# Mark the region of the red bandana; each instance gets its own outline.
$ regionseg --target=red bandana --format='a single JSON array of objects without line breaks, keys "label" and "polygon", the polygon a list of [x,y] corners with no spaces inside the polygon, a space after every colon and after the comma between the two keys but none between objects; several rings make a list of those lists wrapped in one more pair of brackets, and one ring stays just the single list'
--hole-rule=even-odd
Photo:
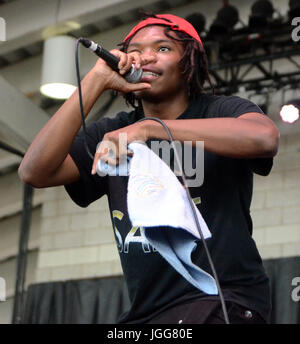
[{"label": "red bandana", "polygon": [[[157,18],[153,18],[151,17],[146,19],[142,21],[133,28],[125,38],[123,41],[124,42],[131,37],[139,30],[143,28],[148,25],[152,25],[155,24],[169,26],[174,30],[183,32],[187,34],[199,42],[203,48],[203,46],[202,42],[197,32],[193,26],[186,20],[177,16],[170,14],[159,14],[155,16],[159,17]],[[164,18],[170,20],[168,21],[159,18]]]}]

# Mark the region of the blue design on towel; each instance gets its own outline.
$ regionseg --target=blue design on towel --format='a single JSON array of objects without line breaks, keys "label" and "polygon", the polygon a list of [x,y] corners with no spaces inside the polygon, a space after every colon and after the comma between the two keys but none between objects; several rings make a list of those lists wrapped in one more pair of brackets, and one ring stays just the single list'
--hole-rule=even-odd
[{"label": "blue design on towel", "polygon": [[144,232],[146,237],[150,243],[162,256],[165,259],[172,265],[175,270],[179,273],[190,283],[197,288],[210,295],[218,295],[218,290],[214,278],[206,272],[194,264],[191,259],[191,255],[197,245],[195,238],[192,234],[183,229],[168,227],[145,227]]}]

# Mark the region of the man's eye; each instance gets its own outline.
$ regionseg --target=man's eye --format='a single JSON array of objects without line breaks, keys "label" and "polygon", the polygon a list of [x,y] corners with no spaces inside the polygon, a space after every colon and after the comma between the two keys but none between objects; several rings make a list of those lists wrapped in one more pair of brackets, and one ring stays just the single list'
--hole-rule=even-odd
[{"label": "man's eye", "polygon": [[159,51],[165,52],[170,51],[170,48],[165,46],[163,46],[159,48]]}]

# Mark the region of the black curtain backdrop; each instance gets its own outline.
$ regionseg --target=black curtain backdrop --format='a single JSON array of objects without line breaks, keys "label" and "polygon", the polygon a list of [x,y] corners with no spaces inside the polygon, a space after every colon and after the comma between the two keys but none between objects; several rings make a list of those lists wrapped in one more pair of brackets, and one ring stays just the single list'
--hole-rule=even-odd
[{"label": "black curtain backdrop", "polygon": [[[22,318],[22,322],[28,324],[115,324],[120,314],[127,310],[130,305],[125,281],[123,276],[104,278],[33,284],[28,287],[26,298],[25,310]],[[296,277],[300,277],[300,257],[285,258],[264,260],[264,265],[270,279],[273,305],[271,320],[271,324],[300,324],[300,301],[297,302],[292,300],[292,291],[296,286],[292,286],[292,280]]]},{"label": "black curtain backdrop", "polygon": [[115,277],[96,279],[76,280],[57,282],[33,284],[29,286],[27,292],[25,309],[22,323],[31,324],[114,324],[121,313],[129,308],[130,303],[124,278],[122,276]]}]

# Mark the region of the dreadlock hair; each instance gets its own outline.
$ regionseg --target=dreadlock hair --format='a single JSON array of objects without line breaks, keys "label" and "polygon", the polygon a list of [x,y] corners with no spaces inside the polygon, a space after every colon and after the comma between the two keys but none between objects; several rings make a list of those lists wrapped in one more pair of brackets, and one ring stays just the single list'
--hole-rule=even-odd
[{"label": "dreadlock hair", "polygon": [[[204,93],[203,87],[206,79],[209,83],[214,95],[214,89],[210,79],[208,68],[208,61],[206,53],[200,42],[197,41],[184,32],[172,30],[172,27],[166,26],[164,30],[165,35],[169,38],[180,42],[183,44],[184,52],[182,57],[179,62],[179,66],[182,71],[183,78],[188,86],[188,94],[190,100],[195,99],[201,94]],[[124,95],[127,104],[131,105],[135,108],[137,108],[136,102],[137,98],[133,92]],[[121,51],[126,52],[133,36],[124,42],[120,43]],[[159,18],[155,14],[143,13],[143,20],[150,17]],[[175,32],[176,37],[169,34],[170,31]],[[158,24],[151,24],[148,26],[154,25],[158,25]],[[168,21],[166,18],[160,18]],[[164,24],[159,24],[161,27]]]}]

